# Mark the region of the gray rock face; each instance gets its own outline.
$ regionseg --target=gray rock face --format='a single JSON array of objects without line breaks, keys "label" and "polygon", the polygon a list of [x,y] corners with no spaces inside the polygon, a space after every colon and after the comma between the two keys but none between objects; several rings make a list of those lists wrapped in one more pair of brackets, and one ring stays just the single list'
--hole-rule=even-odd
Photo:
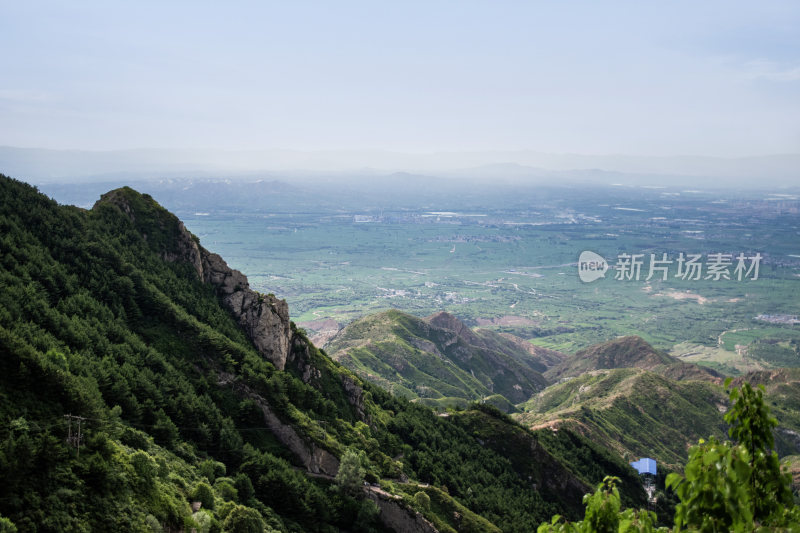
[{"label": "gray rock face", "polygon": [[298,457],[308,472],[329,477],[335,476],[338,472],[340,461],[336,456],[308,439],[303,437],[290,425],[282,421],[270,407],[265,399],[240,382],[236,381],[233,375],[225,373],[219,373],[218,384],[225,386],[232,386],[240,395],[252,399],[261,409],[266,426],[280,442]]},{"label": "gray rock face", "polygon": [[354,407],[360,420],[366,420],[366,412],[364,402],[364,398],[363,389],[352,380],[351,378],[343,376],[342,379],[342,383],[347,395],[348,402]]},{"label": "gray rock face", "polygon": [[272,295],[262,295],[250,289],[247,277],[238,270],[231,269],[219,255],[207,251],[198,244],[181,222],[180,233],[176,252],[165,255],[164,259],[170,261],[183,261],[192,265],[199,278],[214,287],[222,302],[238,321],[261,354],[275,365],[280,370],[284,369],[289,350],[292,333],[290,325],[288,304]]},{"label": "gray rock face", "polygon": [[[286,364],[298,370],[304,383],[313,385],[319,388],[319,381],[322,376],[321,371],[313,365],[310,353],[309,346],[303,338],[295,335],[292,339],[292,345]],[[372,424],[366,412],[364,392],[361,386],[356,383],[350,376],[342,375],[340,379],[345,392],[348,402],[354,407],[356,416],[362,421],[368,424]]]},{"label": "gray rock face", "polygon": [[216,288],[217,292],[223,303],[238,320],[260,353],[274,364],[280,370],[284,369],[289,351],[291,333],[288,304],[271,295],[262,295],[250,289],[247,277],[237,270],[230,269],[219,255],[202,250],[202,279]]},{"label": "gray rock face", "polygon": [[162,255],[163,259],[170,262],[183,261],[190,264],[198,274],[202,280],[202,257],[200,247],[182,222],[178,222],[179,233],[179,237],[177,241],[177,250],[170,252],[164,252]]},{"label": "gray rock face", "polygon": [[366,496],[377,504],[380,510],[379,516],[381,521],[392,530],[400,532],[415,533],[438,533],[438,531],[432,523],[426,519],[418,512],[406,507],[396,498],[380,490],[373,489],[366,492]]},{"label": "gray rock face", "polygon": [[330,476],[335,476],[339,467],[339,460],[331,453],[301,438],[292,426],[282,423],[263,400],[257,401],[263,413],[265,422],[279,441],[283,444],[299,458],[308,472]]}]

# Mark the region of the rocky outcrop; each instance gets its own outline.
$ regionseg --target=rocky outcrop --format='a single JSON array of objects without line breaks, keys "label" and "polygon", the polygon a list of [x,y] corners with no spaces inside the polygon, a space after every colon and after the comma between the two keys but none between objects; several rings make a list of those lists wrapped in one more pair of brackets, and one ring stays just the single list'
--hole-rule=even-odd
[{"label": "rocky outcrop", "polygon": [[233,375],[225,373],[219,373],[218,384],[232,386],[237,393],[254,401],[261,409],[266,426],[276,438],[280,442],[298,457],[308,472],[324,476],[335,476],[338,471],[340,462],[338,458],[328,451],[305,439],[290,425],[283,422],[270,407],[267,401],[261,396],[242,383],[235,380]]},{"label": "rocky outcrop", "polygon": [[299,458],[308,472],[330,476],[335,476],[339,467],[339,460],[330,452],[302,439],[292,426],[283,423],[262,399],[257,397],[256,401],[261,409],[266,423],[275,437]]},{"label": "rocky outcrop", "polygon": [[429,521],[420,513],[404,506],[399,498],[377,489],[373,489],[366,491],[367,497],[376,503],[380,511],[379,518],[387,527],[397,532],[410,533],[439,533],[433,524]]},{"label": "rocky outcrop", "polygon": [[179,236],[176,248],[163,258],[169,261],[181,261],[191,264],[200,279],[214,287],[220,300],[238,321],[261,354],[275,365],[280,371],[284,369],[289,351],[291,335],[288,304],[272,295],[263,295],[251,289],[246,276],[237,270],[231,269],[221,257],[202,248],[183,224],[179,223]]},{"label": "rocky outcrop", "polygon": [[173,250],[169,250],[162,252],[162,258],[167,261],[172,262],[182,261],[190,264],[198,274],[198,278],[203,279],[203,272],[201,248],[196,239],[185,227],[183,222],[178,221],[178,239],[176,239],[176,246]]},{"label": "rocky outcrop", "polygon": [[320,379],[322,375],[320,370],[313,365],[309,344],[303,339],[301,335],[294,335],[291,340],[291,345],[287,360],[287,364],[296,370],[305,384],[312,384]]},{"label": "rocky outcrop", "polygon": [[218,254],[210,253],[200,247],[201,259],[200,268],[198,274],[204,282],[214,286],[222,302],[238,321],[261,354],[269,360],[280,370],[284,369],[289,352],[291,333],[288,304],[272,295],[263,295],[250,289],[246,276],[237,270],[231,269]]},{"label": "rocky outcrop", "polygon": [[367,419],[365,410],[363,389],[350,377],[343,375],[341,379],[349,403],[355,408],[358,418],[363,421]]}]

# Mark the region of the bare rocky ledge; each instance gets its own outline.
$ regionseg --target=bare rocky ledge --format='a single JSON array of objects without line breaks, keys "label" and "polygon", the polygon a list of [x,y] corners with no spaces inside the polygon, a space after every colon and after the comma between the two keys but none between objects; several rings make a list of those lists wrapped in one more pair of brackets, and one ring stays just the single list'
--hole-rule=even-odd
[{"label": "bare rocky ledge", "polygon": [[164,259],[172,261],[182,260],[192,265],[199,278],[214,287],[221,301],[237,320],[260,353],[280,370],[284,369],[288,355],[292,333],[290,324],[288,303],[271,295],[263,295],[251,289],[246,276],[239,271],[229,267],[222,257],[201,247],[182,223],[179,223],[180,234],[177,254],[165,255]]}]

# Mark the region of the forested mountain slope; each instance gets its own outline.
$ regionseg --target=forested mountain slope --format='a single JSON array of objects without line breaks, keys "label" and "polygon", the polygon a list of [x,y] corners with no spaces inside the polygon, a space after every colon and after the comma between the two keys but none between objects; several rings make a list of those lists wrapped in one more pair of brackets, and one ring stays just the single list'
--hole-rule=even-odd
[{"label": "forested mountain slope", "polygon": [[[0,175],[0,480],[0,514],[22,531],[190,531],[338,531],[405,530],[412,525],[424,531],[529,531],[554,513],[577,515],[583,493],[608,473],[622,477],[625,496],[634,506],[643,503],[643,492],[625,462],[570,432],[531,434],[487,406],[445,418],[365,382],[320,352],[291,324],[285,302],[249,289],[246,278],[209,252],[178,221],[151,198],[126,188],[110,192],[89,211],[58,205],[27,185]],[[350,470],[385,489],[333,481],[344,457],[358,458]],[[495,427],[494,435],[513,435],[512,441],[476,436],[478,428]],[[519,456],[524,448],[536,461]],[[202,502],[201,510],[193,510],[190,502]]]}]

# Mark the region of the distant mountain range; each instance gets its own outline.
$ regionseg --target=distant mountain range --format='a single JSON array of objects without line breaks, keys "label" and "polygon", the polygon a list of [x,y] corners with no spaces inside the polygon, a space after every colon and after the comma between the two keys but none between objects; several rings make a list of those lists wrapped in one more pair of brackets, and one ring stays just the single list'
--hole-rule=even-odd
[{"label": "distant mountain range", "polygon": [[302,175],[318,179],[337,174],[348,177],[386,175],[396,172],[407,172],[470,180],[545,181],[554,179],[601,184],[617,182],[642,185],[713,186],[763,187],[768,186],[795,186],[800,166],[800,154],[783,154],[729,158],[701,156],[663,156],[657,157],[612,155],[549,154],[532,151],[445,152],[422,154],[373,151],[301,151],[291,150],[229,151],[209,149],[141,149],[106,151],[57,150],[0,146],[0,168],[11,175],[38,182],[70,178],[92,178],[102,182],[111,177],[123,177],[129,180],[168,175],[224,175],[277,172]]}]

